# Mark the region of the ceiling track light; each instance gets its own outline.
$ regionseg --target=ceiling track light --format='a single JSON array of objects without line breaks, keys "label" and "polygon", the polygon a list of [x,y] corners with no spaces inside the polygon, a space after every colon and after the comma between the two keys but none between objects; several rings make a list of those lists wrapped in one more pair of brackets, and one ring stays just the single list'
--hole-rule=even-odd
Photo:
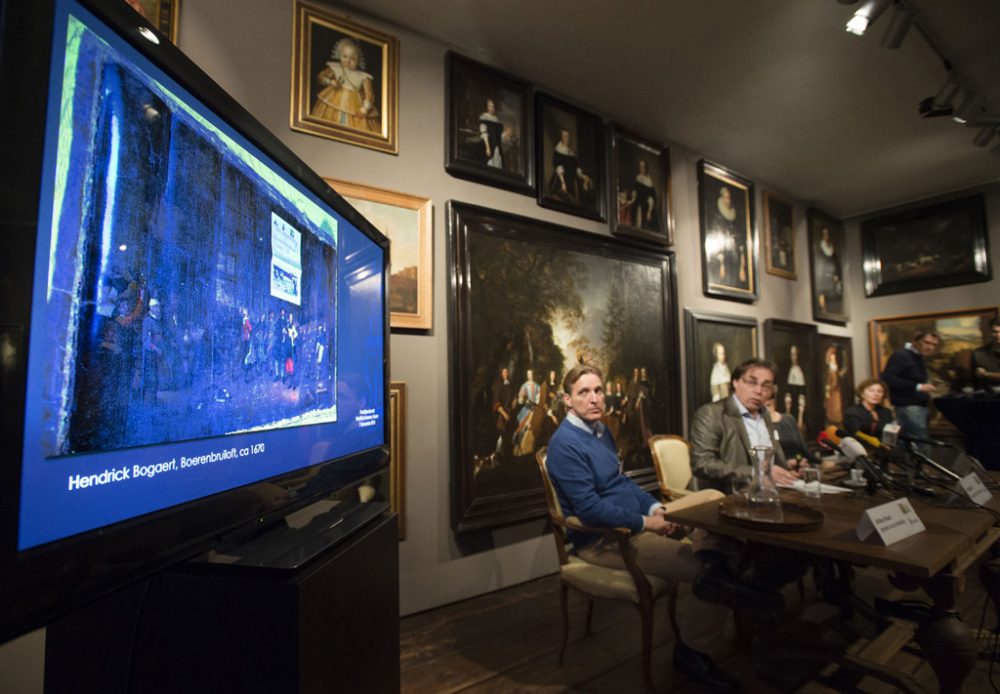
[{"label": "ceiling track light", "polygon": [[967,124],[967,127],[981,127],[990,126],[995,127],[1000,126],[1000,114],[994,113],[981,113],[970,119]]},{"label": "ceiling track light", "polygon": [[969,90],[965,90],[961,104],[954,109],[953,120],[960,124],[965,124],[981,115],[985,113],[984,106],[984,100],[983,95]]},{"label": "ceiling track light", "polygon": [[929,96],[919,102],[918,107],[919,114],[924,118],[930,118],[948,116],[953,115],[953,109],[950,105],[942,108],[937,107],[934,103],[935,97]]},{"label": "ceiling track light", "polygon": [[845,27],[848,32],[859,36],[863,35],[871,24],[875,22],[893,0],[866,0],[855,12]]},{"label": "ceiling track light", "polygon": [[971,143],[977,147],[984,147],[988,145],[996,131],[996,126],[991,126],[989,127],[985,127],[980,130]]},{"label": "ceiling track light", "polygon": [[901,45],[915,19],[914,13],[900,0],[896,0],[893,6],[893,12],[887,29],[880,43],[882,47],[892,50],[898,49]]},{"label": "ceiling track light", "polygon": [[951,108],[952,102],[961,89],[961,84],[958,82],[953,73],[949,73],[948,77],[933,100],[933,106],[935,110],[943,111]]}]

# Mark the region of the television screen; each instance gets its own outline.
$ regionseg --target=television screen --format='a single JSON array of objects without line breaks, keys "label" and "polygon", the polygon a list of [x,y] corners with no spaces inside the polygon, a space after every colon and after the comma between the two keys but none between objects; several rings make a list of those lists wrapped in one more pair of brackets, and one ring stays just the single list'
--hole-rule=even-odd
[{"label": "television screen", "polygon": [[[3,3],[2,96],[3,126],[20,128],[25,139],[9,148],[3,180],[5,242],[0,273],[6,292],[0,321],[4,430],[16,442],[3,453],[2,584],[3,637],[11,635],[80,599],[203,548],[234,529],[264,521],[378,469],[386,460],[387,318],[385,299],[388,241],[121,0],[37,2]],[[32,39],[46,37],[40,50]]]}]

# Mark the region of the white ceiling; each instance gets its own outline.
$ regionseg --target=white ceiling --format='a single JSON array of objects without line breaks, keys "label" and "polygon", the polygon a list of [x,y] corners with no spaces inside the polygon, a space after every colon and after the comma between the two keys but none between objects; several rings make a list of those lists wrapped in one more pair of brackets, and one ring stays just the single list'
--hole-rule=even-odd
[{"label": "white ceiling", "polygon": [[[878,46],[892,11],[886,12],[862,38],[847,33],[843,26],[857,7],[837,0],[419,0],[360,0],[353,5],[360,11],[408,28],[637,130],[683,145],[770,188],[844,218],[940,193],[1000,180],[1000,158],[989,153],[1000,137],[981,149],[970,143],[978,130],[956,124],[948,117],[924,119],[918,115],[918,102],[938,92],[947,77],[942,61],[914,29],[895,52]],[[1000,0],[907,0],[967,84],[989,94],[989,103],[1000,114]]]}]

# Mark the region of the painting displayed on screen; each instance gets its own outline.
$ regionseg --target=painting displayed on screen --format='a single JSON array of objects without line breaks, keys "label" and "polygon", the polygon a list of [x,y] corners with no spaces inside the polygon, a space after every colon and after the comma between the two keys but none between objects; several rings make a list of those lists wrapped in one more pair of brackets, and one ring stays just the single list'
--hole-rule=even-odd
[{"label": "painting displayed on screen", "polygon": [[25,427],[19,547],[29,547],[384,444],[383,250],[137,53],[82,11],[66,15],[64,36],[55,39],[34,283]]}]

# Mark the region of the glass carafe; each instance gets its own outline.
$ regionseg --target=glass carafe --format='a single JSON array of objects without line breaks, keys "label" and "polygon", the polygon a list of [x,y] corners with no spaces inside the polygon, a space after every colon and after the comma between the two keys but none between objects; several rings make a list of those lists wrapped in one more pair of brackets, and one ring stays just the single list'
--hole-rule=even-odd
[{"label": "glass carafe", "polygon": [[782,505],[779,493],[772,477],[772,469],[775,452],[773,447],[759,447],[753,447],[754,468],[749,497],[749,515],[752,520],[767,522],[781,523],[783,519]]}]

